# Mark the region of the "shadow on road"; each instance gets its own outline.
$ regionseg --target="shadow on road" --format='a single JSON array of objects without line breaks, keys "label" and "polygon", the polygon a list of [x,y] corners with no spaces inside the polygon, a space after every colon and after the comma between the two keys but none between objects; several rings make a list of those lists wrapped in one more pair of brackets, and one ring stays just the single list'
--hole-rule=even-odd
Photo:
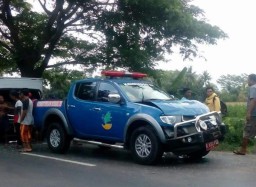
[{"label": "shadow on road", "polygon": [[[115,163],[115,164],[119,163],[131,165],[130,164],[138,165],[133,160],[131,155],[129,151],[121,149],[112,148],[100,147],[96,145],[86,144],[71,145],[70,148],[66,154],[56,154],[51,152],[48,148],[46,143],[34,143],[33,146],[33,153],[48,156],[74,160],[82,162],[104,162],[102,163],[108,162]],[[176,156],[171,153],[164,153],[162,159],[155,165],[150,167],[166,167],[170,166],[174,167],[188,165],[193,165],[204,164],[210,161],[206,158],[198,160],[190,160]],[[1,143],[0,148],[0,152],[15,153],[19,153],[19,152],[15,145],[11,144],[7,145],[2,145]]]}]

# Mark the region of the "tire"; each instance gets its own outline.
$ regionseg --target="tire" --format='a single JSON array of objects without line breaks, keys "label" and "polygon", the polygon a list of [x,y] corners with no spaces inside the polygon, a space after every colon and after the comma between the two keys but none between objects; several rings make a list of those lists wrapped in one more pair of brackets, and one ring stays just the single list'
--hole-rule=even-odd
[{"label": "tire", "polygon": [[65,130],[60,124],[55,122],[56,123],[51,123],[48,128],[46,138],[47,136],[47,143],[50,150],[55,153],[66,153],[68,150],[70,146],[70,143],[71,139],[67,134]]},{"label": "tire", "polygon": [[147,165],[155,164],[162,156],[163,155],[162,146],[158,138],[152,129],[148,127],[141,127],[139,128],[134,130],[131,136],[130,146],[133,159],[138,163],[140,164]]}]

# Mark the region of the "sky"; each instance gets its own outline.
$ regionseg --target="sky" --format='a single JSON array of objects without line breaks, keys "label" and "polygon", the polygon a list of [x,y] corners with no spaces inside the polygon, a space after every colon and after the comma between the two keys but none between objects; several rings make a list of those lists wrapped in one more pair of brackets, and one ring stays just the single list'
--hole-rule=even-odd
[{"label": "sky", "polygon": [[245,0],[241,1],[235,0],[194,0],[193,4],[204,10],[206,18],[211,25],[216,25],[226,33],[229,37],[224,40],[218,40],[217,45],[204,45],[199,47],[199,50],[206,59],[193,59],[193,61],[183,61],[181,57],[177,54],[174,54],[171,62],[160,64],[159,68],[171,70],[180,70],[184,67],[192,66],[193,71],[200,74],[204,71],[208,71],[212,78],[212,81],[216,83],[216,81],[220,76],[229,74],[234,75],[240,75],[244,73],[248,74],[252,73],[256,73],[256,65],[255,63],[256,53],[254,45],[256,45],[256,30],[255,23],[256,14],[255,7],[256,3],[255,0]]}]

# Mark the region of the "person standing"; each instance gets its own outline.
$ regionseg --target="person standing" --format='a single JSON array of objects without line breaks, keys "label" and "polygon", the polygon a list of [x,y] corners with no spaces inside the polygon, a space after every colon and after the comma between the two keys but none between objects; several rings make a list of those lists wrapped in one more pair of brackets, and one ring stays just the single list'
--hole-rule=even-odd
[{"label": "person standing", "polygon": [[14,111],[14,120],[13,120],[15,131],[16,136],[17,140],[17,146],[21,146],[22,144],[21,138],[20,135],[20,124],[22,108],[22,103],[20,99],[19,98],[19,92],[15,90],[11,90],[10,94],[11,100],[12,98],[15,102]]},{"label": "person standing", "polygon": [[29,97],[29,90],[27,89],[22,89],[20,93],[20,97],[22,101],[23,107],[22,114],[21,112],[20,126],[20,130],[21,138],[23,146],[22,152],[31,152],[32,150],[31,142],[32,138],[31,129],[31,124],[32,126],[34,121],[32,113],[33,111],[33,104],[30,98]]},{"label": "person standing", "polygon": [[206,90],[206,94],[207,96],[205,100],[205,103],[208,107],[210,111],[211,113],[211,111],[215,111],[219,112],[221,108],[220,101],[220,100],[216,93],[214,93],[214,91],[212,87],[207,87]]},{"label": "person standing", "polygon": [[256,74],[250,74],[248,77],[248,84],[249,88],[248,93],[247,104],[246,119],[243,134],[242,144],[240,150],[237,150],[233,151],[235,154],[240,155],[245,155],[247,151],[247,148],[249,139],[254,138],[256,135]]},{"label": "person standing", "polygon": [[4,97],[1,94],[0,97],[0,139],[2,142],[3,140],[5,144],[7,140],[6,137],[7,139],[6,135],[7,137],[7,132],[9,129],[9,123],[7,115],[8,111],[10,108],[6,102],[5,101]]},{"label": "person standing", "polygon": [[182,90],[183,98],[182,96],[181,100],[191,100],[192,96],[192,90],[189,88],[183,88]]}]

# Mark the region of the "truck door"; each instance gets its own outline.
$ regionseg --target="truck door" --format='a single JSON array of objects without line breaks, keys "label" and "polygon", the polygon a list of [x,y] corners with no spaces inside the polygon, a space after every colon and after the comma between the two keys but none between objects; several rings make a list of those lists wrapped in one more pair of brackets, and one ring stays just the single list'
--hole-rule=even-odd
[{"label": "truck door", "polygon": [[111,84],[107,82],[101,82],[99,86],[97,94],[96,99],[97,100],[94,106],[96,117],[95,124],[97,128],[97,135],[101,137],[110,138],[110,137],[115,139],[122,140],[123,138],[124,128],[129,116],[129,110],[125,104],[121,105],[120,103],[112,103],[108,101],[108,94],[112,94],[117,93],[115,94],[120,94],[116,88]]},{"label": "truck door", "polygon": [[73,128],[75,132],[77,137],[91,136],[95,132],[95,128],[94,123],[95,125],[96,112],[92,109],[94,108],[95,100],[96,82],[92,81],[90,82],[86,81],[88,82],[80,82],[76,84],[73,93],[69,93],[67,104],[67,113],[70,124],[72,124]]},{"label": "truck door", "polygon": [[109,139],[122,140],[124,131],[124,127],[128,117],[127,114],[127,109],[126,105],[122,105],[115,103],[110,103],[107,98],[109,93],[118,93],[118,90],[114,86],[109,83],[102,82],[99,86],[98,92],[96,97],[96,82],[83,82],[76,85],[73,97],[69,96],[68,105],[68,112],[69,120],[73,127],[77,135],[81,138],[85,137],[89,137]]}]

